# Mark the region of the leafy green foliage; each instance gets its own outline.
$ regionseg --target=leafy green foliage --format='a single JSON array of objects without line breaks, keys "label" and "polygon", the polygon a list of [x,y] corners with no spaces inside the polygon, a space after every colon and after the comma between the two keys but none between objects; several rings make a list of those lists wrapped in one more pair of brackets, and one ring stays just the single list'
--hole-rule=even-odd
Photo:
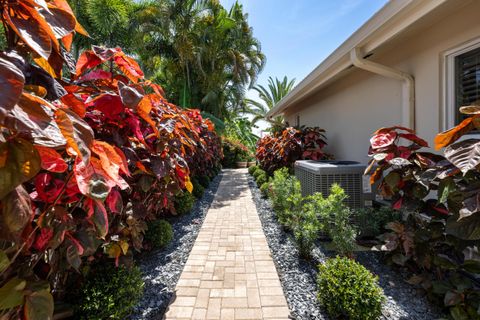
[{"label": "leafy green foliage", "polygon": [[139,301],[142,295],[144,285],[140,269],[135,266],[128,268],[123,266],[116,267],[108,263],[97,265],[88,276],[81,290],[78,303],[75,307],[75,316],[79,319],[97,320],[110,319],[125,319],[132,311]]},{"label": "leafy green foliage", "polygon": [[197,178],[193,178],[192,180],[193,190],[192,194],[198,199],[200,199],[203,195],[205,191],[205,189],[203,185],[199,183]]},{"label": "leafy green foliage", "polygon": [[147,229],[145,233],[145,240],[151,244],[152,249],[159,249],[164,247],[169,244],[172,240],[174,235],[173,229],[171,225],[168,221],[162,219],[158,219],[151,222],[147,223]]},{"label": "leafy green foliage", "polygon": [[211,180],[208,176],[204,175],[202,176],[197,177],[197,179],[201,185],[205,188],[207,188],[210,184]]},{"label": "leafy green foliage", "polygon": [[346,258],[335,257],[337,258],[328,259],[325,264],[319,266],[318,281],[318,298],[320,302],[326,309],[329,315],[334,318],[343,317],[353,320],[371,320],[378,319],[381,315],[382,303],[386,300],[382,290],[378,285],[378,279],[368,271],[365,267],[353,260]]},{"label": "leafy green foliage", "polygon": [[174,202],[175,206],[175,210],[177,214],[181,215],[189,213],[192,209],[195,202],[195,197],[191,193],[187,191],[182,191],[184,192],[179,192],[176,196]]},{"label": "leafy green foliage", "polygon": [[321,194],[319,193],[303,198],[299,197],[298,192],[292,199],[292,195],[289,201],[293,201],[292,208],[288,213],[289,217],[289,225],[293,232],[295,240],[298,246],[300,255],[305,258],[309,258],[312,249],[319,235],[319,232],[322,227],[320,220],[318,218],[318,212],[322,211],[324,202]]},{"label": "leafy green foliage", "polygon": [[268,196],[270,185],[270,183],[268,182],[263,183],[260,187],[260,190],[263,195],[264,196]]},{"label": "leafy green foliage", "polygon": [[255,38],[242,5],[236,1],[229,9],[224,8],[218,0],[198,1],[151,0],[132,17],[133,22],[131,27],[132,33],[127,35],[133,37],[138,45],[136,51],[147,71],[156,81],[165,85],[169,100],[183,107],[196,106],[222,120],[236,114],[244,108],[243,99],[248,88],[253,85],[265,62],[265,57],[261,50],[259,41]]},{"label": "leafy green foliage", "polygon": [[260,172],[260,173],[256,175],[255,180],[256,178],[256,182],[259,187],[263,185],[263,184],[268,182],[268,177],[266,173],[267,172]]},{"label": "leafy green foliage", "polygon": [[330,193],[323,203],[319,212],[319,218],[322,222],[324,227],[324,231],[331,237],[333,246],[340,255],[347,256],[352,254],[356,246],[357,228],[351,222],[353,213],[351,209],[346,205],[345,200],[348,197],[342,188],[337,184],[333,184],[331,188]]},{"label": "leafy green foliage", "polygon": [[359,237],[376,237],[386,232],[386,225],[391,222],[396,221],[401,221],[401,213],[386,206],[382,206],[379,208],[374,208],[370,207],[362,208],[355,209],[353,213],[353,219],[359,230]]},{"label": "leafy green foliage", "polygon": [[249,150],[248,154],[253,155],[255,148],[257,140],[258,142],[259,137],[255,135],[252,131],[255,126],[246,118],[237,117],[233,119],[226,122],[226,128],[224,136],[231,140],[238,141],[245,145]]},{"label": "leafy green foliage", "polygon": [[248,171],[250,175],[253,175],[255,171],[259,169],[259,167],[255,165],[256,166],[252,166],[248,168]]},{"label": "leafy green foliage", "polygon": [[255,100],[247,99],[247,112],[254,116],[251,123],[255,125],[258,121],[267,121],[271,124],[269,130],[273,133],[281,132],[285,127],[283,116],[278,116],[271,119],[267,119],[266,114],[285,96],[293,89],[296,79],[288,80],[286,76],[281,81],[276,77],[274,81],[272,77],[268,77],[268,89],[261,85],[258,85],[253,88],[258,94],[262,102],[257,101]]},{"label": "leafy green foliage", "polygon": [[[285,226],[288,225],[288,212],[293,210],[292,205],[290,199],[293,197],[298,197],[301,193],[301,186],[299,181],[294,177],[290,175],[287,168],[283,168],[274,172],[273,179],[271,184],[270,193],[270,197],[272,201],[273,207],[277,215],[277,217],[280,223]],[[254,173],[254,176],[261,170],[261,168]]]}]

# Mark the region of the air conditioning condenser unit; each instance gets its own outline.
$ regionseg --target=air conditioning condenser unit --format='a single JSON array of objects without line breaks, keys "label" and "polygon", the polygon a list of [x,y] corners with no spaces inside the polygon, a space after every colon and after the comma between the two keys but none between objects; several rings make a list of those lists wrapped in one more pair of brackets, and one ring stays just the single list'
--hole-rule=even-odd
[{"label": "air conditioning condenser unit", "polygon": [[369,176],[363,176],[366,166],[360,163],[352,161],[324,161],[300,160],[295,162],[295,176],[300,180],[302,188],[302,193],[304,196],[319,192],[325,197],[329,195],[331,186],[336,183],[340,185],[348,196],[346,203],[352,208],[361,208],[367,206],[371,206],[375,196],[369,182]]}]

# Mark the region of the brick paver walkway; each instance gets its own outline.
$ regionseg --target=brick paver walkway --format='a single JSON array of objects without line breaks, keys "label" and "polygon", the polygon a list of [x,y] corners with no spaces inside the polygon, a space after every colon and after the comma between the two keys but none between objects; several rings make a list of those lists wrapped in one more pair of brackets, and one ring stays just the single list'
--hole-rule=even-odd
[{"label": "brick paver walkway", "polygon": [[215,198],[203,224],[177,285],[176,297],[170,306],[165,316],[166,320],[175,319],[288,319],[289,311],[272,257],[247,183],[247,171],[243,170],[225,170]]}]

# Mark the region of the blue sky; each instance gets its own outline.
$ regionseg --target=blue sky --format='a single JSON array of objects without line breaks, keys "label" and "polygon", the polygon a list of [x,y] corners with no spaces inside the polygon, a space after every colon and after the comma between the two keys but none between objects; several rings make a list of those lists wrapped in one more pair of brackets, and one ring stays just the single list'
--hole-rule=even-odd
[{"label": "blue sky", "polygon": [[[388,1],[384,0],[265,0],[238,0],[243,4],[245,12],[249,14],[249,23],[254,29],[254,34],[261,42],[263,51],[267,58],[267,63],[257,82],[265,85],[269,76],[283,78],[286,74],[287,78],[296,78],[297,84],[346,39]],[[219,0],[228,10],[235,0]],[[253,94],[249,93],[250,98],[255,98]]]}]

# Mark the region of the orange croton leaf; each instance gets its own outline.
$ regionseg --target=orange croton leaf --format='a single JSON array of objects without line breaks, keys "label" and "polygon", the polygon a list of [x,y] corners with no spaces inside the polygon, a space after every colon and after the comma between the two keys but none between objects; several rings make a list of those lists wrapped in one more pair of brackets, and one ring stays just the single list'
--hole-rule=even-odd
[{"label": "orange croton leaf", "polygon": [[137,83],[139,80],[144,78],[144,74],[135,60],[129,57],[123,52],[119,52],[115,54],[114,60],[116,64],[119,68],[125,75],[128,79],[134,83]]},{"label": "orange croton leaf", "polygon": [[159,133],[156,127],[156,123],[149,115],[153,107],[154,103],[158,98],[156,95],[147,95],[142,98],[142,99],[137,106],[137,114],[151,126],[157,136],[158,136]]},{"label": "orange croton leaf", "polygon": [[85,116],[86,112],[86,108],[85,104],[82,99],[77,97],[74,93],[69,93],[61,98],[61,101],[72,110],[81,117],[83,118]]},{"label": "orange croton leaf", "polygon": [[67,110],[57,109],[55,112],[55,120],[62,134],[67,142],[67,152],[72,155],[79,155],[87,164],[90,157],[90,147],[92,143],[94,135],[90,126],[71,111]]},{"label": "orange croton leaf", "polygon": [[109,177],[123,190],[129,187],[127,183],[120,177],[119,172],[120,168],[124,165],[122,157],[118,154],[114,147],[105,142],[95,140],[92,146],[92,150],[100,159],[100,163],[102,168]]},{"label": "orange croton leaf", "polygon": [[372,185],[382,177],[383,170],[381,168],[377,168],[374,172],[370,177],[370,184]]},{"label": "orange croton leaf", "polygon": [[464,120],[458,125],[451,129],[441,133],[436,136],[434,141],[435,143],[435,149],[438,150],[451,144],[457,140],[462,136],[475,128],[473,120],[477,117],[471,117]]},{"label": "orange croton leaf", "polygon": [[35,146],[40,156],[42,169],[53,172],[61,173],[65,172],[68,168],[68,166],[65,161],[59,153],[55,150],[51,148],[40,146]]}]

